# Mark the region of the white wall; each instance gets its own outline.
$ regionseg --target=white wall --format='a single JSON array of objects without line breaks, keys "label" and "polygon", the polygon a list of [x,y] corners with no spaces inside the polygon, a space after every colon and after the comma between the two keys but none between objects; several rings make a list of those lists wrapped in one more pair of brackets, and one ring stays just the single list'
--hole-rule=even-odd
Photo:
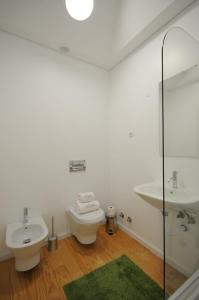
[{"label": "white wall", "polygon": [[[68,232],[64,209],[73,203],[76,193],[80,191],[93,190],[103,204],[115,204],[120,211],[133,218],[131,226],[124,221],[125,227],[160,254],[162,246],[162,217],[160,212],[145,202],[133,193],[133,187],[138,184],[161,178],[162,166],[161,158],[159,154],[159,99],[158,84],[161,80],[161,49],[164,33],[162,32],[137,50],[110,73],[110,81],[107,72],[75,60],[64,57],[50,51],[0,32],[0,89],[1,93],[0,126],[1,150],[0,185],[0,254],[7,251],[4,244],[5,224],[21,219],[23,207],[27,206],[31,207],[30,215],[42,213],[48,224],[51,214],[55,215],[57,233]],[[168,177],[174,168],[180,171],[180,181],[185,181],[188,186],[198,186],[196,160],[174,159],[168,159],[167,164]],[[199,6],[194,6],[171,25],[179,25],[199,39],[198,26]],[[184,263],[190,244],[196,249],[195,241],[192,237],[191,230],[183,239],[184,252],[180,254],[182,237],[176,239],[176,255],[181,254],[179,262]],[[69,174],[68,169],[68,163],[69,159],[87,159],[87,172],[80,174]],[[107,86],[109,82],[110,144],[109,152],[110,164],[110,183],[108,179],[109,172],[108,163],[108,121]],[[187,272],[191,271],[196,262],[192,260],[191,265],[187,262],[183,267]]]},{"label": "white wall", "polygon": [[[1,144],[0,151],[0,256],[7,251],[4,242],[5,225],[9,222],[21,220],[24,205],[30,207],[30,215],[42,214],[49,225],[50,215],[55,215],[56,230],[59,233],[66,233],[68,229],[65,216],[65,209],[75,202],[77,192],[93,190],[103,205],[107,198],[108,185],[107,128],[107,72],[90,65],[60,55],[51,51],[1,32],[0,37],[1,48],[0,53],[0,137]],[[73,159],[87,159],[87,170],[83,173],[69,174],[68,169],[68,162]]]},{"label": "white wall", "polygon": [[193,3],[198,0],[149,0],[123,0],[119,2],[119,12],[116,24],[116,29],[115,42],[112,56],[113,62],[117,63],[120,62],[129,55],[132,51],[136,49],[155,34],[177,16],[181,12],[187,7]]},{"label": "white wall", "polygon": [[[133,220],[131,226],[124,221],[125,228],[142,240],[154,250],[160,254],[162,246],[162,217],[160,212],[145,202],[133,192],[134,186],[157,179],[161,179],[162,169],[162,162],[159,153],[159,100],[158,85],[161,80],[161,48],[165,31],[161,33],[146,43],[131,55],[111,72],[110,93],[110,193],[109,202],[115,204],[119,211],[125,212],[125,217],[131,216]],[[187,274],[193,271],[198,259],[196,256],[189,257],[190,249],[192,249],[195,254],[198,247],[193,230],[198,230],[198,222],[193,229],[190,227],[190,231],[176,236],[175,252],[172,259],[176,261]],[[171,176],[172,170],[179,170],[179,178],[180,182],[185,182],[187,187],[193,187],[195,190],[198,186],[198,160],[194,159],[171,159],[166,160],[167,171],[166,178]],[[175,26],[181,26],[199,40],[199,22],[198,18],[199,12],[199,2],[197,2],[166,29]],[[129,132],[133,132],[134,137],[129,137]],[[167,242],[171,238],[167,236]],[[184,242],[182,247],[182,237]]]},{"label": "white wall", "polygon": [[[161,79],[161,41],[156,40],[148,44],[126,60],[111,72],[110,101],[110,168],[111,172],[110,179],[110,186],[111,192],[110,201],[115,203],[120,210],[133,218],[133,222],[130,227],[134,232],[145,239],[158,248],[162,248],[162,218],[160,212],[142,200],[134,194],[133,187],[139,184],[152,181],[161,174],[161,160],[159,156],[159,120],[158,115],[159,111],[158,88],[158,83]],[[133,138],[128,137],[130,132],[134,134]]]},{"label": "white wall", "polygon": [[116,39],[116,48],[120,49],[127,45],[133,36],[135,37],[146,27],[163,11],[172,3],[175,1],[173,0],[149,0],[151,1],[145,0],[124,0],[119,3],[120,4],[119,8],[120,14],[119,14]]}]

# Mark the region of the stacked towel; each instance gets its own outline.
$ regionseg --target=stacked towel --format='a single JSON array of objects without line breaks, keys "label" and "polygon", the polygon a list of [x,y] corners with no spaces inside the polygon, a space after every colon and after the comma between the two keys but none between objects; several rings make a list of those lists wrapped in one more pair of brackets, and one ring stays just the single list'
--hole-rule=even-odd
[{"label": "stacked towel", "polygon": [[76,202],[75,209],[77,213],[82,214],[97,210],[100,208],[100,203],[96,200],[91,201],[86,203],[84,203],[77,201]]},{"label": "stacked towel", "polygon": [[75,208],[76,212],[80,214],[83,214],[97,210],[100,208],[100,204],[96,199],[95,194],[92,192],[87,192],[85,193],[79,193],[78,196],[78,200],[76,201]]},{"label": "stacked towel", "polygon": [[88,192],[84,193],[79,193],[78,196],[78,201],[81,203],[85,203],[90,202],[96,200],[95,195],[93,192]]}]

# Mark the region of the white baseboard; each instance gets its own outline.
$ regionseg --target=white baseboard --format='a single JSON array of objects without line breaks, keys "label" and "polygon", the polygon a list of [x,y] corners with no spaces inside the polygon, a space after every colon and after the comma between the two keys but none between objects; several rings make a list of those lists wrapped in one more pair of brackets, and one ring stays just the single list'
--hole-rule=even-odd
[{"label": "white baseboard", "polygon": [[[13,258],[13,257],[12,253],[8,250],[9,251],[0,253],[0,262],[3,261]],[[69,232],[62,232],[57,234],[58,240],[61,240],[71,236],[71,233]],[[44,243],[45,246],[47,243],[47,238]]]},{"label": "white baseboard", "polygon": [[67,238],[71,236],[71,233],[69,232],[62,232],[57,234],[58,240],[61,240]]},{"label": "white baseboard", "polygon": [[[158,257],[163,258],[163,254],[162,250],[155,246],[151,243],[140,236],[131,229],[130,229],[123,224],[119,222],[118,223],[119,227],[130,236],[136,240],[141,244],[148,249],[153,253],[158,256]],[[173,259],[169,257],[167,257],[167,263],[186,276],[188,276],[189,277],[192,273],[189,269],[179,264],[178,263],[178,262]],[[9,251],[5,252],[0,253],[0,261],[3,261],[9,259],[13,257],[12,253]],[[58,240],[61,240],[67,238],[71,236],[71,233],[69,232],[62,232],[57,234],[58,238]],[[44,244],[46,245],[47,243],[47,239]]]},{"label": "white baseboard", "polygon": [[163,258],[163,254],[162,250],[158,248],[146,240],[144,239],[136,233],[131,229],[130,229],[123,224],[119,222],[118,223],[119,227],[126,233],[130,236],[136,240],[141,244],[148,249],[153,253],[159,257]]},{"label": "white baseboard", "polygon": [[167,264],[171,266],[178,271],[183,274],[187,277],[189,277],[194,273],[191,270],[184,266],[179,264],[177,261],[170,257],[167,257],[166,260]]},{"label": "white baseboard", "polygon": [[[130,229],[124,225],[122,223],[118,222],[119,227],[130,236],[136,240],[141,244],[148,249],[153,253],[162,259],[163,259],[163,251],[155,246],[151,243],[140,236],[131,229]],[[171,257],[167,257],[166,259],[167,263],[177,270],[178,271],[186,276],[188,276],[189,277],[192,273],[187,267],[183,266],[176,261],[172,258]]]},{"label": "white baseboard", "polygon": [[4,252],[0,253],[0,262],[3,261],[10,259],[13,257],[12,253],[8,251],[9,252]]}]

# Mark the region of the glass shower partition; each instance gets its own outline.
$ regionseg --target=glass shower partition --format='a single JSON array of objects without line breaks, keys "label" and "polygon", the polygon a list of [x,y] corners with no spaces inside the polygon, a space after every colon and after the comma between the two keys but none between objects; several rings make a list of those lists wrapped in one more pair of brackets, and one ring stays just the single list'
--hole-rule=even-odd
[{"label": "glass shower partition", "polygon": [[[190,35],[181,28],[176,28],[169,30],[164,39],[162,51],[162,82],[160,85],[162,112],[162,137],[163,145],[161,149],[163,157],[163,183],[164,229],[165,280],[165,291],[169,299],[199,299],[199,291],[197,298],[193,296],[196,291],[195,286],[191,291],[191,285],[198,279],[197,287],[199,284],[199,177],[199,43]],[[189,292],[189,296],[184,295]]]}]

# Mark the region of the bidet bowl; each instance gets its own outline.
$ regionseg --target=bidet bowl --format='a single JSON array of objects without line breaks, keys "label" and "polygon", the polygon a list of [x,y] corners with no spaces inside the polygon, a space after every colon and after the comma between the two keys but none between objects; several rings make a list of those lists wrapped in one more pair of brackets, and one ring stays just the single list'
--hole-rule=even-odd
[{"label": "bidet bowl", "polygon": [[40,249],[43,245],[43,243],[48,234],[48,230],[46,225],[42,217],[36,217],[34,218],[29,218],[28,223],[25,224],[21,223],[13,223],[7,225],[6,234],[6,244],[8,248],[12,251],[15,257],[15,265],[17,271],[26,271],[31,269],[37,265],[40,261]]}]

